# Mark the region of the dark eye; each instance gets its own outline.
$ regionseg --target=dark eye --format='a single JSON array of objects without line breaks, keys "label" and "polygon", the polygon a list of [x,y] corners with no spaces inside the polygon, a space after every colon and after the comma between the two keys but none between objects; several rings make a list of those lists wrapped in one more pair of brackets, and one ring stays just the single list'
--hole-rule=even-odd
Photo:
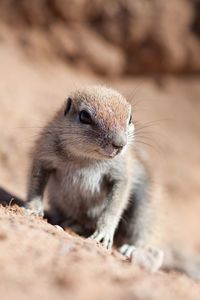
[{"label": "dark eye", "polygon": [[64,116],[66,116],[66,115],[69,111],[71,107],[72,103],[72,99],[70,98],[67,99],[66,107],[64,112]]},{"label": "dark eye", "polygon": [[80,111],[79,115],[79,119],[81,123],[86,124],[92,124],[93,122],[91,116],[86,110],[81,110],[83,111]]},{"label": "dark eye", "polygon": [[132,116],[131,114],[129,121],[129,126],[132,122]]}]

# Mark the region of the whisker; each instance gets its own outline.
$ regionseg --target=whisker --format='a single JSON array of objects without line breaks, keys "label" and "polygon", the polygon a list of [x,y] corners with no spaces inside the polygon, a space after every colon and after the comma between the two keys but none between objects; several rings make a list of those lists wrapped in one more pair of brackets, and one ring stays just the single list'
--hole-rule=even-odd
[{"label": "whisker", "polygon": [[149,147],[154,150],[157,154],[161,154],[159,153],[163,152],[163,149],[156,148],[155,145],[153,145],[147,142],[140,140],[135,140],[134,143],[135,141],[135,145],[140,144],[142,144]]}]

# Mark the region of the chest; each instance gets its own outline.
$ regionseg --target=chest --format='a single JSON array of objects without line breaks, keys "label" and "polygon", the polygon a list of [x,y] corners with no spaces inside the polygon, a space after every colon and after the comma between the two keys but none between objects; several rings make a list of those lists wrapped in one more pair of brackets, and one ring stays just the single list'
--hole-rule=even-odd
[{"label": "chest", "polygon": [[66,165],[62,165],[62,168],[58,168],[55,172],[51,180],[53,184],[54,188],[54,193],[56,190],[57,196],[59,193],[59,198],[63,200],[68,198],[67,202],[76,202],[84,201],[84,203],[91,202],[98,202],[98,198],[103,199],[106,194],[107,194],[110,187],[109,186],[110,169],[108,164],[101,164],[79,165],[75,165],[71,163],[67,163]]},{"label": "chest", "polygon": [[65,165],[62,164],[62,167],[57,169],[51,177],[48,186],[48,198],[51,204],[54,203],[64,214],[67,217],[84,220],[85,216],[89,217],[93,219],[98,217],[107,204],[108,199],[113,187],[114,181],[112,177],[112,170],[111,166],[107,164],[77,165],[68,163]]},{"label": "chest", "polygon": [[50,202],[56,203],[60,208],[65,215],[69,217],[83,219],[83,216],[93,217],[97,216],[104,207],[105,206],[107,197],[111,189],[111,187],[107,178],[108,173],[108,169],[105,167],[93,166],[81,167],[77,168],[74,166],[68,165],[63,168],[56,170],[51,179],[49,183],[48,191]]},{"label": "chest", "polygon": [[66,176],[66,180],[69,180],[75,188],[75,186],[76,186],[80,188],[81,190],[82,191],[86,193],[92,193],[90,194],[100,193],[102,185],[103,180],[105,175],[105,173],[95,168],[86,168],[78,170],[77,170],[73,173],[69,174]]},{"label": "chest", "polygon": [[108,170],[105,169],[107,168],[100,168],[97,166],[90,166],[78,168],[68,165],[63,169],[58,171],[57,174],[57,178],[58,176],[60,182],[62,182],[63,187],[65,186],[69,192],[70,188],[71,190],[72,188],[73,192],[80,190],[81,194],[88,193],[92,195],[93,194],[100,193],[101,191],[103,182]]}]

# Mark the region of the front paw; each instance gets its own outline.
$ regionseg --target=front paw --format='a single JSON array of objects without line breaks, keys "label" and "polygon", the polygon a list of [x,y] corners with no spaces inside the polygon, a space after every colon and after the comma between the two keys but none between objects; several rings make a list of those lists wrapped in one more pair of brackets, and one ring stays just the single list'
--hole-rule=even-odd
[{"label": "front paw", "polygon": [[36,198],[31,201],[26,203],[25,208],[25,214],[26,214],[30,216],[36,216],[43,217],[44,215],[44,210],[42,201],[38,198]]},{"label": "front paw", "polygon": [[113,233],[112,233],[105,229],[101,229],[103,230],[96,230],[93,235],[90,236],[91,239],[93,239],[98,242],[101,242],[103,246],[109,250],[112,248],[113,242]]}]

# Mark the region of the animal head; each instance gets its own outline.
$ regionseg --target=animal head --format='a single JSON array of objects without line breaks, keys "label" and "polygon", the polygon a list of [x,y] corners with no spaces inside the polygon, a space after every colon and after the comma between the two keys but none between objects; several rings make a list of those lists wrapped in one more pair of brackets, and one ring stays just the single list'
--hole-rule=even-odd
[{"label": "animal head", "polygon": [[134,126],[132,122],[131,106],[123,96],[113,89],[102,86],[92,86],[77,90],[70,95],[67,99],[63,109],[60,113],[62,114],[62,132],[60,135],[60,141],[65,148],[73,155],[80,157],[95,159],[110,159],[121,153],[131,141],[132,134],[134,130]]}]

